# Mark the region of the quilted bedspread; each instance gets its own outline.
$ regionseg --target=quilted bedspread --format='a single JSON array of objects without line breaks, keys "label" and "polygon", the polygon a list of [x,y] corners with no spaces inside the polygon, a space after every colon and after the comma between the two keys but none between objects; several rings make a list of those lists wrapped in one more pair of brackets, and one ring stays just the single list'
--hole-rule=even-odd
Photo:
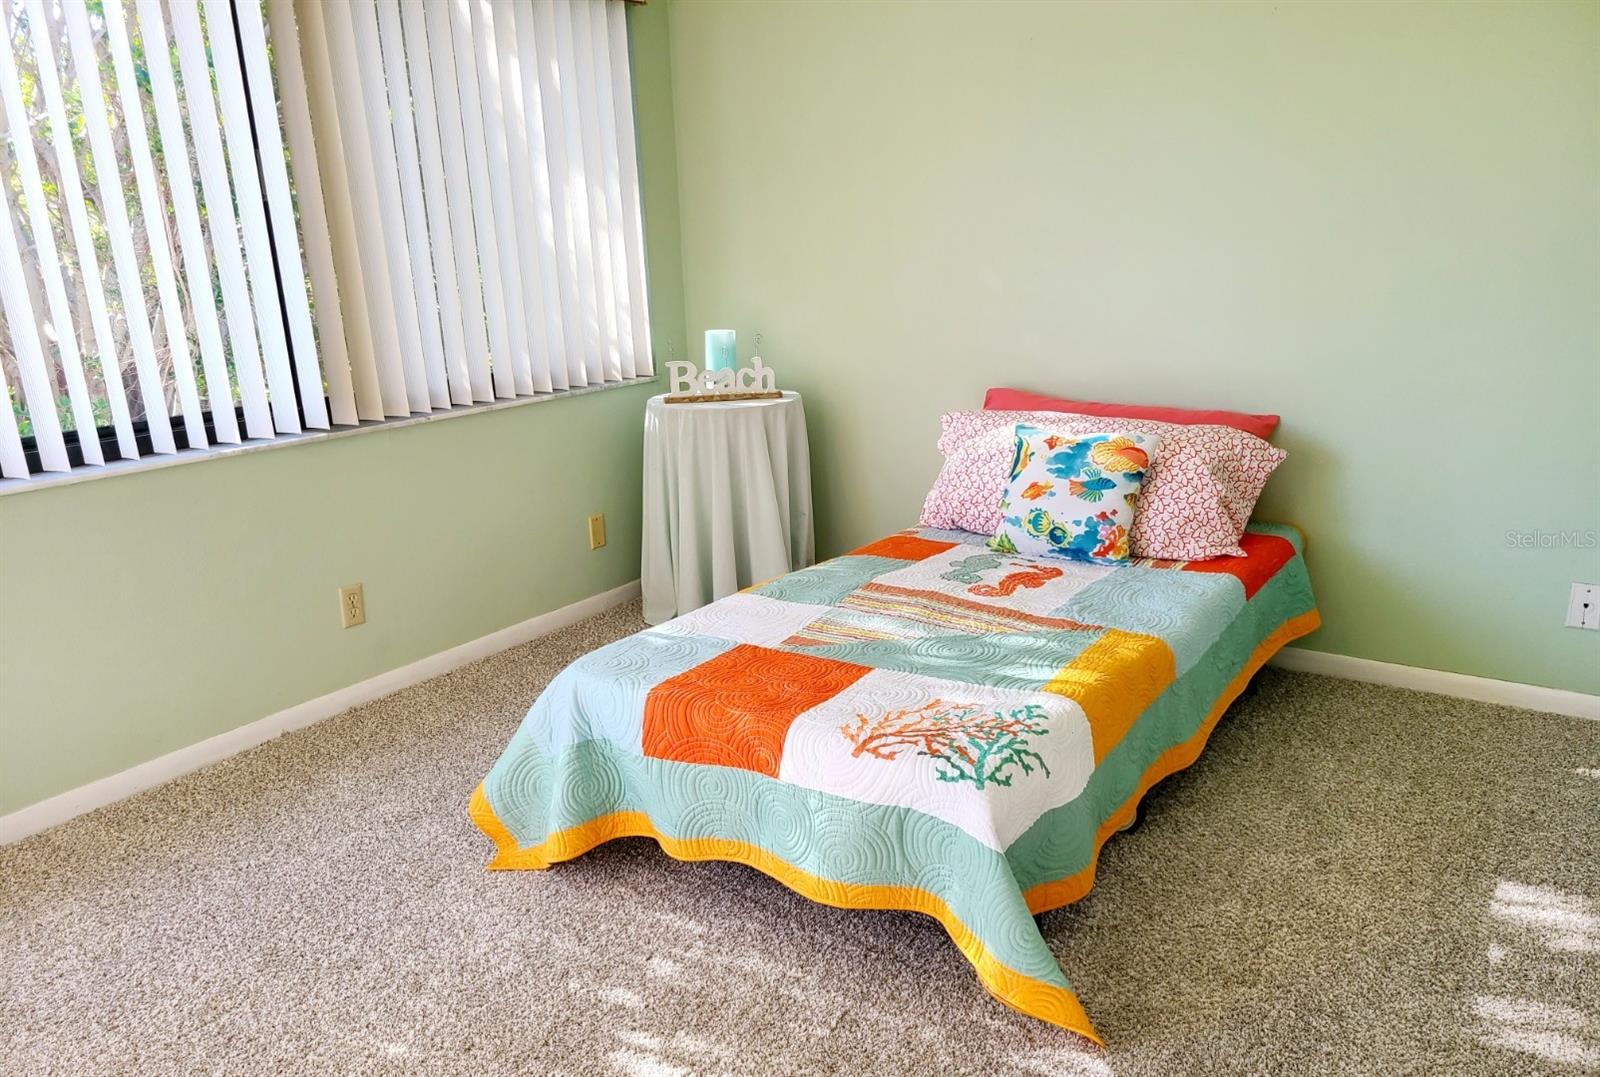
[{"label": "quilted bedspread", "polygon": [[1101,843],[1131,821],[1144,790],[1194,760],[1226,707],[1270,654],[1319,623],[1295,529],[1254,524],[1242,544],[1248,556],[1200,562],[1139,561],[1116,567],[997,554],[970,533],[912,529],[744,592],[587,654],[551,681],[472,798],[471,816],[497,846],[491,869],[546,868],[618,836],[648,835],[678,859],[725,859],[753,866],[809,898],[835,906],[915,910],[938,918],[991,993],[1011,1007],[1099,1041],[1097,1034],[1031,915],[1075,901],[1090,889]]}]

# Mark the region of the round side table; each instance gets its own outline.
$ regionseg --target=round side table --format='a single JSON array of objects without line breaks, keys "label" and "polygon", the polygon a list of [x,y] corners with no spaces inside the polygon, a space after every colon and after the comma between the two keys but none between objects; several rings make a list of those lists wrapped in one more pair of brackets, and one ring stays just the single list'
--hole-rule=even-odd
[{"label": "round side table", "polygon": [[641,579],[644,621],[655,625],[760,582],[814,563],[814,545],[808,444],[802,400],[798,393],[785,391],[781,399],[669,404],[659,395],[648,400],[645,417],[643,519]]}]

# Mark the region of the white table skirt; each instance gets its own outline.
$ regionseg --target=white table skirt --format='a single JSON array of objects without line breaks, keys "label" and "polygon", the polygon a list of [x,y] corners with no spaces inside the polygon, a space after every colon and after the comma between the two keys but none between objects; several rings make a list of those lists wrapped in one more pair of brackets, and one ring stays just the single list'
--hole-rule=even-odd
[{"label": "white table skirt", "polygon": [[808,444],[802,401],[798,393],[785,392],[782,399],[667,405],[659,395],[647,402],[644,449],[643,547],[641,572],[644,620],[656,625],[749,586],[814,563],[814,545]]}]

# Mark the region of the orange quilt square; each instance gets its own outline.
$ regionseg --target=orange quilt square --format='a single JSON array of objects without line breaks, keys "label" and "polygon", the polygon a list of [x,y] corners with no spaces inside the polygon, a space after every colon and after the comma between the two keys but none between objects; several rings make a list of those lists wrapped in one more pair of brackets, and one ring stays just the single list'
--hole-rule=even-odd
[{"label": "orange quilt square", "polygon": [[911,561],[919,561],[953,548],[957,543],[926,539],[917,536],[896,534],[851,551],[851,555],[876,556]]},{"label": "orange quilt square", "polygon": [[1295,547],[1288,540],[1278,536],[1249,532],[1241,536],[1240,546],[1245,552],[1245,557],[1220,557],[1204,561],[1188,562],[1182,570],[1190,572],[1232,574],[1241,580],[1247,601],[1290,560],[1296,555]]},{"label": "orange quilt square", "polygon": [[681,762],[737,767],[776,777],[787,730],[798,715],[838,694],[868,672],[867,667],[809,655],[743,644],[656,685],[647,695],[644,708],[642,746],[644,755]]}]

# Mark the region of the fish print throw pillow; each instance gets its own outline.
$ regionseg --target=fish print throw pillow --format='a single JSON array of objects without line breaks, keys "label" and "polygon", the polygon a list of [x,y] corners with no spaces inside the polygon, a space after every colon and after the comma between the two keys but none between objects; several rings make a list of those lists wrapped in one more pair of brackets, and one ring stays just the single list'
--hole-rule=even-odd
[{"label": "fish print throw pillow", "polygon": [[1046,555],[1104,564],[1129,561],[1136,500],[1161,447],[1159,436],[1134,431],[1067,435],[1020,424],[1015,427],[1015,447],[1009,478],[1000,501],[1001,522],[989,545],[997,551],[1028,556]]}]

